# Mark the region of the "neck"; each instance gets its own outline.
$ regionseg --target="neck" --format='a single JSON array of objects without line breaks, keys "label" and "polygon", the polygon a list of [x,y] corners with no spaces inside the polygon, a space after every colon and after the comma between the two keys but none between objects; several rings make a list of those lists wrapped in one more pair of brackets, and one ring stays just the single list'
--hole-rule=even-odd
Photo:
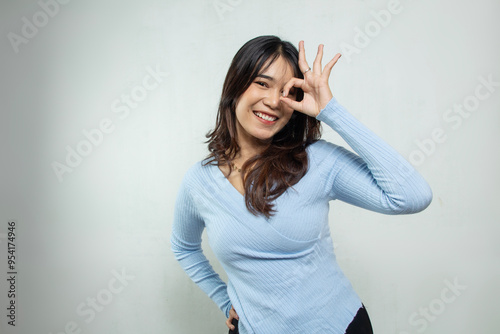
[{"label": "neck", "polygon": [[244,131],[242,127],[237,124],[236,135],[238,145],[240,149],[238,156],[245,159],[244,161],[256,155],[260,154],[269,147],[272,141],[272,137],[266,140],[261,140],[257,138],[250,135]]},{"label": "neck", "polygon": [[238,153],[234,159],[241,165],[251,158],[262,153],[266,149],[270,146],[271,140],[266,141],[262,141],[255,138],[242,138],[242,136],[238,136],[238,145],[240,149]]},{"label": "neck", "polygon": [[257,146],[253,145],[249,145],[246,143],[242,143],[238,142],[240,149],[237,156],[238,160],[246,161],[247,160],[253,157],[262,153],[268,146],[269,145],[263,145]]}]

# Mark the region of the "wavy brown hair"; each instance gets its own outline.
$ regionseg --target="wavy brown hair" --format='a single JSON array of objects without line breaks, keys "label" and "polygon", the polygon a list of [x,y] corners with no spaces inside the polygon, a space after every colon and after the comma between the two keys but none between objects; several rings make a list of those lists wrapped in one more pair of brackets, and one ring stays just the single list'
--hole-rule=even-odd
[{"label": "wavy brown hair", "polygon": [[[269,146],[261,153],[247,160],[242,167],[242,175],[245,192],[245,202],[248,210],[255,215],[262,214],[268,218],[275,212],[272,202],[281,195],[290,187],[298,183],[308,170],[308,161],[306,147],[320,138],[321,134],[320,122],[314,118],[294,110],[292,116],[282,130],[275,134]],[[290,42],[284,41],[275,36],[260,36],[249,41],[240,48],[233,59],[224,82],[217,116],[215,128],[207,133],[209,154],[204,160],[203,165],[211,164],[219,166],[226,164],[232,173],[231,163],[240,149],[237,142],[235,109],[239,99],[259,74],[263,72],[277,59],[281,57],[289,63],[293,69],[295,78],[304,78],[298,64],[298,51]],[[303,99],[303,93],[302,89],[297,89],[296,97],[298,102]]]}]

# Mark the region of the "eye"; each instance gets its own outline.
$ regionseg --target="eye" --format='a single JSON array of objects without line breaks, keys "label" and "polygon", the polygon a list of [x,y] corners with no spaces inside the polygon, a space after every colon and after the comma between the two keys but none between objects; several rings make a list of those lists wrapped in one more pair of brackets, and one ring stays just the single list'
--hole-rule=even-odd
[{"label": "eye", "polygon": [[256,81],[255,83],[262,87],[264,87],[268,88],[268,84],[264,82],[260,81]]}]

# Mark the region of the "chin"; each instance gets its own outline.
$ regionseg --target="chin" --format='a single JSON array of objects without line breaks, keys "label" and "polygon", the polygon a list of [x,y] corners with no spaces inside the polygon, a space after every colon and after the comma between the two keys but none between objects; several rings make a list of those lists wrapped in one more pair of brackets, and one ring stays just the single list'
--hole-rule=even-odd
[{"label": "chin", "polygon": [[251,136],[257,141],[264,142],[271,141],[275,134],[276,133],[272,132],[256,131],[253,133],[251,133]]},{"label": "chin", "polygon": [[265,135],[262,135],[258,136],[254,136],[255,139],[262,142],[267,142],[272,141],[272,140],[274,136],[275,135],[271,135],[263,136]]}]

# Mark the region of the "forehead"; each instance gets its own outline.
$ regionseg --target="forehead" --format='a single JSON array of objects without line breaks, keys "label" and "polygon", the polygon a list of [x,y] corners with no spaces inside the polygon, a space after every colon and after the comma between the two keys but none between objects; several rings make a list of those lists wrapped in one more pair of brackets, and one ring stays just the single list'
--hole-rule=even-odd
[{"label": "forehead", "polygon": [[287,81],[294,76],[294,71],[290,63],[282,57],[280,56],[275,59],[273,63],[268,67],[270,60],[264,65],[263,70],[260,71],[259,75],[263,75],[271,77],[275,81]]}]

